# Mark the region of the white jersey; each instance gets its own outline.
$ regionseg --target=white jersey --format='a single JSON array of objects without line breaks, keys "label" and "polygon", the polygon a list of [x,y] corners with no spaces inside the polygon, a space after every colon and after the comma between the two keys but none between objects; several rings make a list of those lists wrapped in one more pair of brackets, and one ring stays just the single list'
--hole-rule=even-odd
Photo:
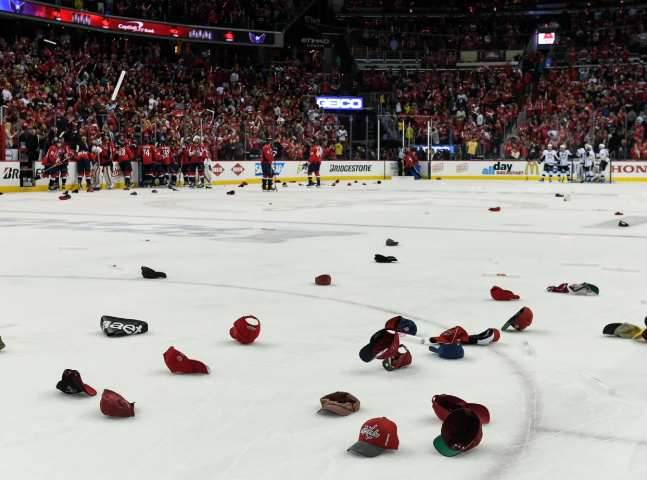
[{"label": "white jersey", "polygon": [[567,166],[569,163],[569,157],[571,156],[571,152],[568,150],[561,151],[561,149],[558,153],[559,161],[559,165],[562,166]]},{"label": "white jersey", "polygon": [[602,149],[599,151],[599,155],[600,161],[605,161],[608,163],[609,158],[609,154],[608,149]]},{"label": "white jersey", "polygon": [[584,165],[587,167],[593,166],[593,165],[595,161],[595,155],[593,151],[594,150],[590,150],[586,152]]},{"label": "white jersey", "polygon": [[542,158],[545,160],[546,164],[553,165],[556,163],[557,152],[554,150],[544,150],[542,154]]}]

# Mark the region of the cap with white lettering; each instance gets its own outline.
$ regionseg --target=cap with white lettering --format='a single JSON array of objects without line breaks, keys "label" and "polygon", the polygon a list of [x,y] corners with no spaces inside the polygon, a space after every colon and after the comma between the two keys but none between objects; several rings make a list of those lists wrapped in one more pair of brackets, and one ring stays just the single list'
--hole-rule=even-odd
[{"label": "cap with white lettering", "polygon": [[397,433],[397,427],[395,423],[384,417],[371,419],[365,422],[361,428],[358,441],[346,451],[354,451],[366,457],[375,457],[381,454],[388,449],[393,450],[397,450],[399,446],[399,441]]},{"label": "cap with white lettering", "polygon": [[121,337],[135,335],[145,333],[148,331],[148,325],[146,322],[137,320],[108,316],[102,316],[100,322],[100,326],[103,332],[109,337]]}]

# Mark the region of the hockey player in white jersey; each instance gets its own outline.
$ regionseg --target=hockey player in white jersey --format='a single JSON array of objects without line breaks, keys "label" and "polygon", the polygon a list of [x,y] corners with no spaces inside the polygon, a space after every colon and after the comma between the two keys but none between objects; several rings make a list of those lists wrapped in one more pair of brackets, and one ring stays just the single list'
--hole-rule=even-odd
[{"label": "hockey player in white jersey", "polygon": [[549,175],[549,182],[552,182],[553,173],[557,173],[556,166],[556,162],[557,152],[553,150],[552,144],[549,144],[546,150],[543,151],[540,161],[544,161],[544,167],[540,181],[544,181],[547,172]]},{"label": "hockey player in white jersey", "polygon": [[595,161],[595,154],[591,145],[586,143],[585,147],[584,162],[584,167],[586,178],[586,183],[593,183],[594,175],[593,168]]},{"label": "hockey player in white jersey", "polygon": [[599,144],[599,151],[597,159],[600,163],[596,162],[596,167],[599,178],[598,183],[605,183],[605,171],[608,164],[609,158],[609,153],[604,144]]},{"label": "hockey player in white jersey", "polygon": [[569,160],[571,153],[566,147],[566,145],[560,145],[558,153],[558,180],[563,183],[564,177],[570,182],[571,180],[571,170]]}]

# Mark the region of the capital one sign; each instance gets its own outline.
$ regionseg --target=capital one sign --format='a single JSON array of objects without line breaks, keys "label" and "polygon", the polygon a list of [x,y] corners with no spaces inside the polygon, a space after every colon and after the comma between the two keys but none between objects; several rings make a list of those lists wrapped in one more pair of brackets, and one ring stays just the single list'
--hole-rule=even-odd
[{"label": "capital one sign", "polygon": [[363,110],[363,98],[359,97],[316,97],[316,102],[318,106],[324,109],[351,110]]}]

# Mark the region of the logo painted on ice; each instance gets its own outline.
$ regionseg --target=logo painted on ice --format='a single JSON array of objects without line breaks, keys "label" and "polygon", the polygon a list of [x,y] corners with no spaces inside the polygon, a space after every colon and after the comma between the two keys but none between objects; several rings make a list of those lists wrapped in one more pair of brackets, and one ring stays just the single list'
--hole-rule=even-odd
[{"label": "logo painted on ice", "polygon": [[[285,164],[285,162],[275,162],[272,164],[272,168],[274,175],[280,175]],[[262,163],[259,162],[255,163],[255,176],[262,176],[262,171],[261,164]]]},{"label": "logo painted on ice", "polygon": [[224,172],[224,169],[220,164],[216,163],[211,169],[212,172],[217,176],[218,176]]},{"label": "logo painted on ice", "polygon": [[365,435],[365,436],[367,440],[373,438],[379,438],[380,436],[379,429],[378,431],[377,425],[371,426],[373,427],[364,426],[361,431],[360,434]]},{"label": "logo painted on ice", "polygon": [[243,166],[238,163],[233,167],[232,166],[232,171],[238,176],[245,170]]}]

